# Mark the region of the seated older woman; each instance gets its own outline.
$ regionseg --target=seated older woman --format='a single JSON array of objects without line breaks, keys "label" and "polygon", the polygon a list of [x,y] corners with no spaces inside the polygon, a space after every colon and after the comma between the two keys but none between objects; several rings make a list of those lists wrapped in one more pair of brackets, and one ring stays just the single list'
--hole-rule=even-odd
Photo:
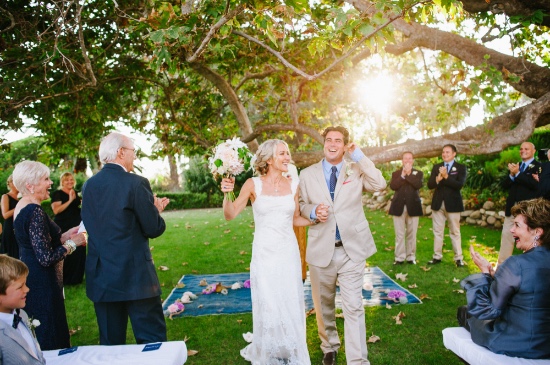
[{"label": "seated older woman", "polygon": [[460,307],[458,313],[459,323],[470,331],[473,342],[487,348],[493,352],[510,356],[534,359],[543,359],[550,358],[550,201],[540,198],[517,203],[511,210],[514,219],[514,225],[510,231],[515,239],[516,247],[525,253],[510,257],[494,272],[491,264],[471,247],[470,251],[474,262],[482,273],[470,275],[460,283],[467,292],[467,314],[465,313],[466,307]]}]

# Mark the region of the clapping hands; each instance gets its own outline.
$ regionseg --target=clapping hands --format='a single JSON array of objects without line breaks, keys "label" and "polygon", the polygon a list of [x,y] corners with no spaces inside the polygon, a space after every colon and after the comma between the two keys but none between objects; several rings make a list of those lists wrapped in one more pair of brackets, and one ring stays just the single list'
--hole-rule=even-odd
[{"label": "clapping hands", "polygon": [[155,195],[154,198],[154,204],[157,208],[160,214],[163,211],[170,201],[167,197],[159,198]]},{"label": "clapping hands", "polygon": [[480,269],[482,273],[486,273],[491,275],[491,277],[494,273],[494,272],[493,268],[490,262],[485,258],[475,251],[472,245],[470,245],[470,253],[473,261],[476,265]]}]

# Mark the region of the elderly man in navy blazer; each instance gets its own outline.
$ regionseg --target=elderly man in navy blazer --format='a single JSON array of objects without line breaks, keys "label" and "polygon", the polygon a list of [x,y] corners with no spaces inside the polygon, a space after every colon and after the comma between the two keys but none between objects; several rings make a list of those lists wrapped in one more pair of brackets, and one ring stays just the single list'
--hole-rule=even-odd
[{"label": "elderly man in navy blazer", "polygon": [[159,237],[165,230],[165,223],[160,214],[169,202],[166,198],[161,199],[154,196],[147,179],[132,173],[136,153],[133,140],[119,133],[113,132],[104,138],[99,149],[99,156],[104,165],[101,171],[87,181],[83,188],[83,202],[81,215],[88,234],[88,254],[86,262],[86,295],[93,301],[98,323],[101,345],[118,345],[126,343],[126,331],[129,316],[137,344],[166,341],[166,326],[160,298],[161,291],[149,245],[149,239]]},{"label": "elderly man in navy blazer", "polygon": [[442,154],[443,162],[433,166],[428,183],[429,189],[434,189],[431,207],[432,209],[432,214],[434,241],[434,251],[433,258],[427,264],[437,264],[441,262],[443,256],[442,252],[445,223],[446,219],[448,222],[449,230],[456,266],[461,267],[465,266],[463,259],[461,243],[460,222],[460,212],[464,211],[464,207],[462,197],[460,191],[466,182],[467,170],[465,166],[455,161],[457,150],[453,144],[448,144],[443,147]]},{"label": "elderly man in navy blazer", "polygon": [[410,264],[416,264],[416,235],[419,221],[419,217],[423,215],[422,206],[419,191],[423,183],[423,172],[413,168],[414,160],[412,152],[405,152],[402,156],[402,168],[394,172],[390,183],[390,188],[395,191],[389,210],[389,214],[393,216],[395,235],[395,258],[394,265],[402,264],[406,261]]}]

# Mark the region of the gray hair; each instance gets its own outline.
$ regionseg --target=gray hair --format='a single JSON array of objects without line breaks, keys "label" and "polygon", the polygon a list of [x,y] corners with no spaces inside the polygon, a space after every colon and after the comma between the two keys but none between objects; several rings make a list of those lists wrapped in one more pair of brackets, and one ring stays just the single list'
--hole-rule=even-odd
[{"label": "gray hair", "polygon": [[262,143],[258,148],[256,152],[256,160],[254,164],[254,172],[259,175],[264,175],[267,173],[269,166],[266,162],[271,158],[277,159],[276,153],[278,144],[284,144],[288,150],[288,145],[285,141],[277,139],[269,139]]},{"label": "gray hair", "polygon": [[125,142],[128,137],[118,132],[113,132],[103,138],[99,148],[99,155],[101,163],[109,163],[115,161],[117,157],[118,150],[123,147]]},{"label": "gray hair", "polygon": [[50,171],[48,167],[42,163],[34,161],[22,161],[15,166],[13,173],[13,183],[20,193],[24,195],[32,193],[27,189],[27,184],[33,185],[37,185],[43,177],[50,177]]}]

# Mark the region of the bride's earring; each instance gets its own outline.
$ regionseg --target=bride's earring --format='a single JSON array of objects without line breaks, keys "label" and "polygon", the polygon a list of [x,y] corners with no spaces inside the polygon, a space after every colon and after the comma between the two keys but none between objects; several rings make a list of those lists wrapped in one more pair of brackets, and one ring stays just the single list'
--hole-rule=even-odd
[{"label": "bride's earring", "polygon": [[534,237],[533,243],[533,247],[537,247],[538,245],[539,236],[538,235]]}]

